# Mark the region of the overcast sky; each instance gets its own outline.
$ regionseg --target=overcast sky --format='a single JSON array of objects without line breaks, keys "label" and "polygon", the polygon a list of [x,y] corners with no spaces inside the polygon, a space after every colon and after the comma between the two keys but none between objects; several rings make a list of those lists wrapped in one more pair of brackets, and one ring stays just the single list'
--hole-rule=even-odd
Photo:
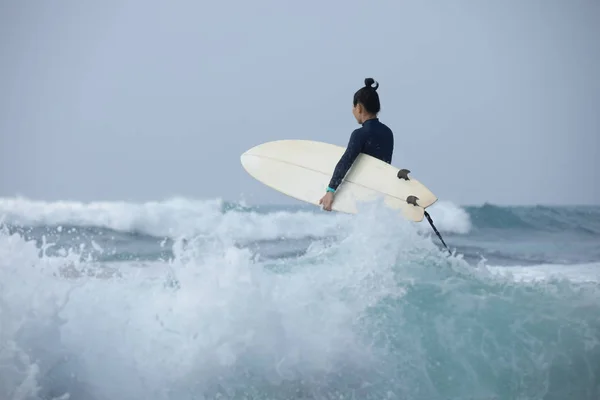
[{"label": "overcast sky", "polygon": [[159,200],[174,196],[236,200],[243,196],[250,203],[278,203],[295,202],[255,181],[240,167],[239,154],[264,141],[288,138],[312,139],[345,145],[356,123],[351,114],[352,95],[368,76],[380,81],[381,120],[394,130],[396,142],[393,165],[408,168],[441,199],[463,204],[600,203],[600,0],[382,1],[172,1],[26,2],[3,0],[0,9],[0,197],[20,195],[42,200]]}]

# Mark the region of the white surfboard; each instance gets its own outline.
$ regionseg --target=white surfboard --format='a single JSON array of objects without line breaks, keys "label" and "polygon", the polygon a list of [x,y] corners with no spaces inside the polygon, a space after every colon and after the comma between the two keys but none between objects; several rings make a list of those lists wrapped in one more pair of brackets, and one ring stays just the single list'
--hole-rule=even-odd
[{"label": "white surfboard", "polygon": [[[261,144],[250,149],[241,155],[241,162],[246,171],[253,177],[264,184],[286,195],[311,204],[319,205],[319,201],[325,192],[337,163],[346,149],[332,144],[307,140],[280,140]],[[360,204],[382,198],[385,205],[395,210],[399,210],[404,217],[413,221],[422,221],[425,209],[437,201],[437,197],[421,183],[408,174],[408,180],[400,179],[398,173],[400,169],[368,155],[361,153],[338,188],[332,208],[336,211],[353,214],[359,211]],[[416,206],[407,202],[408,196],[416,196]]]}]

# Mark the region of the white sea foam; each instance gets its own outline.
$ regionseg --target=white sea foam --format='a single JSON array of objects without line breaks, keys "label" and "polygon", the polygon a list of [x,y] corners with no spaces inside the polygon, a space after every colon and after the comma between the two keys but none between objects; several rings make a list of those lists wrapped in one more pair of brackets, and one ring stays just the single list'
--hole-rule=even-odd
[{"label": "white sea foam", "polygon": [[[316,208],[312,211],[282,211],[265,214],[233,209],[223,212],[223,202],[219,200],[194,200],[175,198],[163,201],[140,203],[118,202],[91,202],[61,201],[51,202],[32,200],[25,198],[0,198],[0,221],[10,224],[29,226],[58,226],[62,225],[99,227],[128,232],[135,232],[158,236],[175,237],[217,233],[240,240],[253,240],[338,235],[339,224],[353,217],[338,213],[327,213]],[[466,233],[471,229],[468,215],[463,209],[450,203],[441,202],[431,207],[430,212],[438,228],[444,232]],[[430,231],[429,225],[424,221],[418,225],[422,231]],[[400,223],[402,217],[397,216],[386,223]]]},{"label": "white sea foam", "polygon": [[[353,217],[336,220],[336,242],[315,241],[304,256],[285,260],[257,261],[249,250],[234,246],[236,229],[219,229],[174,242],[172,262],[133,263],[129,262],[87,263],[72,253],[49,258],[19,235],[0,231],[0,399],[38,400],[51,398],[134,399],[250,398],[405,398],[409,399],[459,397],[542,398],[549,393],[558,398],[574,393],[579,398],[592,398],[600,357],[597,282],[581,288],[565,280],[532,284],[496,274],[484,265],[474,269],[457,257],[449,257],[428,238],[417,234],[418,228],[404,220],[388,225],[392,212],[372,209]],[[66,224],[64,216],[44,211],[31,219]],[[294,217],[308,225],[334,217],[297,213]],[[224,217],[215,209],[215,218],[231,218],[229,224],[244,223],[243,212]],[[281,217],[255,214],[255,224]],[[164,229],[180,220],[172,219],[154,227]],[[79,215],[92,215],[84,206]],[[255,227],[243,235],[261,231]]]},{"label": "white sea foam", "polygon": [[[144,264],[111,263],[93,267],[74,256],[56,257],[42,256],[32,242],[27,242],[17,234],[0,233],[0,313],[2,324],[0,340],[0,398],[37,399],[47,395],[49,386],[59,396],[61,389],[90,398],[169,398],[168,390],[185,390],[191,386],[210,393],[222,379],[232,389],[237,379],[246,379],[249,385],[278,385],[303,379],[309,386],[341,368],[360,371],[368,367],[372,354],[355,329],[355,321],[382,298],[402,296],[393,278],[393,267],[396,262],[396,239],[389,232],[401,233],[410,226],[390,228],[376,224],[367,229],[352,221],[344,230],[346,237],[339,246],[318,249],[313,247],[306,258],[287,265],[288,273],[273,272],[276,267],[254,262],[249,251],[234,247],[227,231],[216,232],[208,239],[175,242],[173,249],[175,256],[171,263],[156,262]],[[118,277],[96,278],[85,269],[119,270]],[[243,375],[245,370],[250,371],[254,378]]]}]

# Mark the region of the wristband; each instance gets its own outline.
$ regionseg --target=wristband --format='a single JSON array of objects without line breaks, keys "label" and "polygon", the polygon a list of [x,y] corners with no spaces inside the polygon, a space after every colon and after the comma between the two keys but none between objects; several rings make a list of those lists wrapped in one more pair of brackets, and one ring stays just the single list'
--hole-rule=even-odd
[{"label": "wristband", "polygon": [[326,189],[327,192],[335,193],[335,189],[331,188],[332,187],[327,187],[327,191]]}]

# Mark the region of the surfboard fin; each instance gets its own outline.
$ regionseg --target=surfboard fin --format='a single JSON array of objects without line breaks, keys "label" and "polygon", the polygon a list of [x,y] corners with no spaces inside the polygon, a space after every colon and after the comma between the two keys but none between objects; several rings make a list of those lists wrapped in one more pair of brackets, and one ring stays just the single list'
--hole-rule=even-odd
[{"label": "surfboard fin", "polygon": [[416,206],[420,206],[417,203],[418,197],[414,196],[415,195],[411,195],[407,197],[406,200],[407,203]]},{"label": "surfboard fin", "polygon": [[411,171],[407,169],[400,169],[398,172],[397,176],[399,179],[410,180],[408,176],[408,175]]}]

